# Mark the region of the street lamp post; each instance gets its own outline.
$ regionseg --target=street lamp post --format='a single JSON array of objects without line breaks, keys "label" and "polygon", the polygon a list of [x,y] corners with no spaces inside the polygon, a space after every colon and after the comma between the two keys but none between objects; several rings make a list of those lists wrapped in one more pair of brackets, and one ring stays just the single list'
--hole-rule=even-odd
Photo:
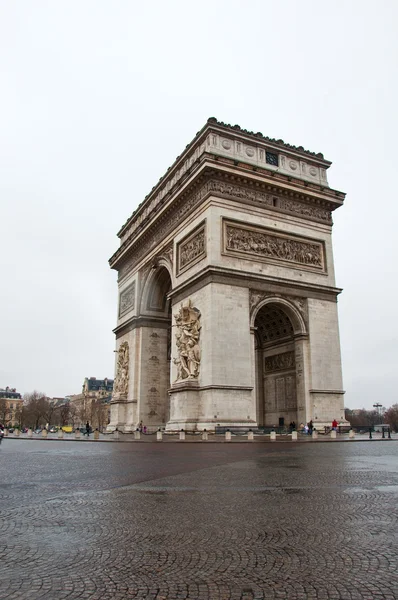
[{"label": "street lamp post", "polygon": [[380,422],[381,420],[381,412],[382,404],[378,403],[375,403],[373,406],[377,411]]}]

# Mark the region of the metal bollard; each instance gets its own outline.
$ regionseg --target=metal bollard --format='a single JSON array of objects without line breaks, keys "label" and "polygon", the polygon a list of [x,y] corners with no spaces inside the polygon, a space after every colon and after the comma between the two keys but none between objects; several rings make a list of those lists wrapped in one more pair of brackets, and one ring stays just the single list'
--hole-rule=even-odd
[{"label": "metal bollard", "polygon": [[318,439],[318,433],[316,429],[314,429],[312,433],[312,439],[314,440]]},{"label": "metal bollard", "polygon": [[354,439],[355,437],[355,433],[353,429],[350,429],[349,434],[349,439]]},{"label": "metal bollard", "polygon": [[156,436],[157,441],[162,441],[162,431],[159,429],[157,432],[157,438]]},{"label": "metal bollard", "polygon": [[208,441],[208,433],[206,429],[204,429],[202,433],[202,441]]},{"label": "metal bollard", "polygon": [[337,434],[336,430],[331,430],[331,439],[337,439]]},{"label": "metal bollard", "polygon": [[385,439],[385,430],[383,426],[382,429],[382,439]]},{"label": "metal bollard", "polygon": [[392,439],[391,436],[391,431],[389,427],[388,429],[388,439]]},{"label": "metal bollard", "polygon": [[134,432],[134,439],[136,440],[140,440],[140,433],[139,429],[136,429]]},{"label": "metal bollard", "polygon": [[47,430],[45,429],[43,429],[42,432],[42,438],[47,438],[48,434]]},{"label": "metal bollard", "polygon": [[298,435],[297,431],[292,431],[291,438],[292,441],[297,441],[298,439]]},{"label": "metal bollard", "polygon": [[248,433],[248,441],[254,441],[254,434],[252,430],[250,429]]},{"label": "metal bollard", "polygon": [[230,442],[231,440],[231,434],[230,430],[227,430],[225,434],[225,440],[226,442]]},{"label": "metal bollard", "polygon": [[28,438],[32,438],[33,437],[33,433],[32,429],[28,429],[28,430],[27,434]]},{"label": "metal bollard", "polygon": [[179,439],[180,441],[184,441],[185,439],[185,431],[182,429],[181,428],[179,435]]},{"label": "metal bollard", "polygon": [[276,433],[275,431],[271,431],[270,436],[270,440],[272,441],[276,441]]},{"label": "metal bollard", "polygon": [[63,439],[64,435],[64,431],[61,429],[59,429],[58,432],[58,437],[59,439]]},{"label": "metal bollard", "polygon": [[80,430],[76,429],[75,432],[75,439],[80,439],[81,435],[81,434]]},{"label": "metal bollard", "polygon": [[94,432],[94,440],[98,440],[99,438],[99,433],[100,433],[98,429],[97,428]]},{"label": "metal bollard", "polygon": [[372,429],[373,428],[369,427],[369,439],[372,439]]}]

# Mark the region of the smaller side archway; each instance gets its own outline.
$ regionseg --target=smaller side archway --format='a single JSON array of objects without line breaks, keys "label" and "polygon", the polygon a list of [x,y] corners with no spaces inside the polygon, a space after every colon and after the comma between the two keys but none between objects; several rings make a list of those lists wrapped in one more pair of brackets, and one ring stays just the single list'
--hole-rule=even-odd
[{"label": "smaller side archway", "polygon": [[259,426],[270,427],[288,427],[292,425],[297,427],[305,414],[305,401],[303,387],[297,376],[299,363],[301,366],[302,352],[298,346],[307,335],[305,322],[301,314],[293,304],[283,298],[271,297],[260,303],[252,317],[252,324],[255,334],[255,365],[257,421]]},{"label": "smaller side archway", "polygon": [[168,391],[170,387],[171,335],[172,319],[170,293],[172,286],[172,278],[168,266],[157,260],[153,265],[143,284],[139,308],[139,319],[140,325],[137,339],[139,346],[137,355],[138,359],[139,381],[137,399],[137,425],[141,424],[150,428],[164,427],[169,419],[170,407]]}]

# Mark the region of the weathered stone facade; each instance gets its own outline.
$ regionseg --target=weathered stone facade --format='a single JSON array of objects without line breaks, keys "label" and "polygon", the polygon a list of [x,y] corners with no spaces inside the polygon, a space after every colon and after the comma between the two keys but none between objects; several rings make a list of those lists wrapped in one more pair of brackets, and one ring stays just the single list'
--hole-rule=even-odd
[{"label": "weathered stone facade", "polygon": [[326,173],[331,163],[318,154],[208,119],[207,123],[119,231],[120,247],[110,259],[110,265],[119,273],[119,313],[115,331],[117,342],[117,368],[109,429],[133,430],[141,421],[149,428],[186,429],[210,429],[217,425],[269,426],[312,421],[317,426],[329,425],[333,419],[344,420],[344,410],[337,312],[337,297],[341,290],[335,287],[331,232],[333,211],[344,203],[344,194],[329,187]]}]

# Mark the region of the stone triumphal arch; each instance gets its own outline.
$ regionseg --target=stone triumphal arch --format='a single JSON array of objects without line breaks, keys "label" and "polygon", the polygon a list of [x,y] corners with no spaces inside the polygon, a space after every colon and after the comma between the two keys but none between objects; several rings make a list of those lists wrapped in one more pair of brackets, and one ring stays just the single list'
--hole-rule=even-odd
[{"label": "stone triumphal arch", "polygon": [[110,260],[110,266],[118,271],[119,297],[116,336],[116,372],[109,430],[133,431],[141,421],[150,429],[213,429],[216,425],[237,426],[272,426],[313,421],[316,427],[329,426],[333,418],[344,421],[344,410],[337,310],[337,297],[341,290],[335,286],[332,246],[332,212],[343,204],[345,194],[329,187],[326,174],[331,163],[318,154],[232,126],[210,119],[118,232],[120,246]]}]

